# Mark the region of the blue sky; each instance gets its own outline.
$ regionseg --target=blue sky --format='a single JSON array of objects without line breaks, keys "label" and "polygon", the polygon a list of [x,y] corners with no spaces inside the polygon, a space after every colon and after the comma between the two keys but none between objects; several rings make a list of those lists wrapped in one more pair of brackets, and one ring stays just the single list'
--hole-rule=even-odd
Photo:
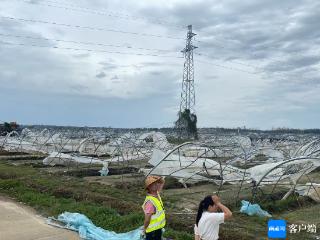
[{"label": "blue sky", "polygon": [[[268,130],[273,127],[308,128],[319,128],[320,74],[320,31],[318,25],[320,21],[320,3],[314,0],[252,1],[247,0],[241,1],[230,0],[224,1],[135,1],[71,0],[67,1],[55,0],[3,0],[0,4],[0,99],[0,120],[31,124],[46,124],[88,126],[137,127],[154,127],[173,126],[179,107],[183,62],[180,51],[185,45],[186,25],[191,24],[197,35],[195,44],[199,47],[195,52],[196,112],[198,116],[198,125],[202,127],[233,127],[244,126]],[[80,28],[26,21],[32,20],[90,27]],[[74,49],[90,49],[96,51],[87,51]],[[127,34],[134,31],[140,34]]]}]

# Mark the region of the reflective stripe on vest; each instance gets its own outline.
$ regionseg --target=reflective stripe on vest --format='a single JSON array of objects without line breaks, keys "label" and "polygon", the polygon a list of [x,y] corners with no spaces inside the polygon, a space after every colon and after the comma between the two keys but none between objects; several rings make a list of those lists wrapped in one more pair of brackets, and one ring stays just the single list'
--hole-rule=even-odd
[{"label": "reflective stripe on vest", "polygon": [[156,213],[151,216],[151,219],[149,224],[146,230],[146,234],[147,233],[163,228],[164,228],[165,224],[166,224],[165,215],[165,211],[163,205],[163,203],[159,195],[158,194],[159,199],[155,197],[148,195],[147,195],[145,200],[142,206],[143,210],[147,201],[151,201],[153,205],[154,205],[156,209]]}]

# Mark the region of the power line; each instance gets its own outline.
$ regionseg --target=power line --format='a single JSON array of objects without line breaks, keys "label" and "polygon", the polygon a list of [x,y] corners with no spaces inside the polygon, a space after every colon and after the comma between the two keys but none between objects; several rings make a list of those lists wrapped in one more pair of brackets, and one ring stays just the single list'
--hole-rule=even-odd
[{"label": "power line", "polygon": [[[100,28],[96,28],[85,26],[73,25],[61,23],[43,21],[41,20],[34,20],[17,18],[0,16],[6,18],[13,20],[25,21],[34,22],[40,23],[57,25],[62,26],[69,27],[84,28],[92,30],[107,31],[117,32],[119,33],[130,34],[146,36],[157,37],[165,38],[178,39],[184,39],[182,38],[178,38],[167,36],[149,34],[133,32],[128,32],[117,30]],[[94,45],[107,46],[106,44],[99,44],[80,42],[73,41],[75,43],[90,45]],[[255,68],[259,68],[256,66],[250,65],[236,61],[232,61],[235,63],[240,65],[253,67]],[[51,39],[47,39],[49,40],[65,42],[68,42],[64,40]],[[145,50],[153,50],[155,49],[138,48],[136,49]],[[166,51],[168,50],[164,50],[158,49],[155,51]],[[200,54],[197,55],[201,55],[206,56],[210,58],[210,56],[198,53]],[[116,47],[122,47],[120,46],[113,46]],[[200,42],[202,41],[198,41],[196,42]],[[72,41],[68,41],[71,42],[73,42]]]},{"label": "power line", "polygon": [[[258,69],[262,67],[260,67],[256,66],[247,64],[239,61],[229,60],[232,61],[237,64],[245,66],[253,67]],[[224,50],[229,52],[233,50],[231,49],[230,49],[224,45],[213,43],[215,45],[219,47],[219,49],[224,49]],[[257,57],[256,53],[255,55],[253,51],[254,50],[249,50],[248,52],[244,52],[248,54],[248,56],[253,57]],[[209,43],[203,40],[199,41],[201,40],[196,40],[197,42],[204,44],[204,43],[208,44]],[[223,43],[222,42],[222,41],[217,40],[213,40],[216,41]],[[268,58],[271,59],[271,60],[276,58]],[[210,58],[211,57],[207,55],[207,57],[208,57]],[[206,56],[203,54],[202,54],[202,55]],[[212,44],[211,42],[210,44]]]},{"label": "power line", "polygon": [[[33,2],[26,0],[15,0],[17,1],[24,2],[24,3],[41,5],[49,7],[59,8],[60,9],[78,12],[88,13],[90,14],[99,15],[117,18],[133,21],[137,21],[144,20],[149,21],[149,22],[161,25],[169,26],[179,29],[183,29],[186,27],[185,26],[173,24],[166,21],[138,16],[133,16],[133,15],[114,13],[116,12],[104,11],[102,12],[95,9],[79,6],[72,4],[67,4],[55,1],[43,0],[45,1],[39,2]],[[55,4],[55,5],[50,4],[52,3]]]},{"label": "power line", "polygon": [[16,35],[8,34],[4,34],[0,33],[0,36],[10,37],[19,38],[33,39],[40,40],[53,41],[60,42],[71,43],[87,45],[103,46],[110,47],[123,48],[134,49],[151,51],[166,52],[174,52],[173,50],[155,49],[147,48],[135,47],[120,45],[107,44],[101,43],[87,42],[68,40],[56,39],[52,38],[36,37],[28,36]]},{"label": "power line", "polygon": [[94,27],[88,26],[74,25],[70,24],[53,22],[49,21],[37,20],[28,19],[12,17],[5,16],[1,16],[1,18],[3,18],[17,21],[28,22],[36,23],[47,24],[58,26],[68,27],[81,29],[85,29],[99,31],[116,32],[114,33],[129,34],[139,36],[150,37],[165,38],[179,40],[184,40],[184,38],[179,38],[171,36],[160,35],[144,33],[135,32],[131,32],[119,30],[112,29],[101,27]]},{"label": "power line", "polygon": [[[25,2],[23,3],[42,5],[50,7],[60,8],[66,10],[76,11],[81,12],[94,14],[101,15],[118,18],[123,18],[123,19],[136,21],[138,19],[146,20],[152,22],[163,25],[167,26],[174,26],[173,24],[168,22],[156,20],[153,20],[149,18],[137,16],[134,16],[126,14],[121,14],[113,12],[100,12],[95,9],[85,7],[81,7],[74,4],[69,4],[63,3],[56,1],[44,0],[41,2],[33,2],[26,0],[14,0],[16,1]],[[236,64],[257,68],[259,68],[259,67],[251,65],[237,61],[232,60],[230,60]],[[228,50],[224,45],[218,44],[214,44],[223,49]],[[180,29],[185,28],[185,26],[179,25],[175,25],[175,27]],[[201,43],[205,43],[205,41],[197,40],[194,41]],[[54,5],[43,3],[45,2],[57,4],[61,5]],[[201,33],[207,34],[202,30],[198,30],[198,32],[203,32]],[[276,48],[278,47],[272,46],[268,46],[268,48]],[[65,6],[68,6],[75,7],[77,8],[73,8],[65,7]],[[252,50],[249,52],[251,53],[254,51]],[[272,58],[275,59],[281,59],[279,58]],[[265,45],[263,45],[259,47],[263,47]],[[252,56],[256,56],[254,53]],[[63,4],[64,6],[60,6]],[[213,41],[217,41],[219,40],[215,40]],[[298,52],[299,55],[299,51],[295,51]],[[174,37],[169,37],[172,38]],[[218,41],[221,42],[223,41]]]},{"label": "power line", "polygon": [[[17,1],[24,2],[30,4],[34,4],[46,6],[50,7],[61,8],[59,9],[74,11],[87,13],[106,16],[125,19],[128,20],[134,20],[141,19],[150,21],[158,24],[167,26],[168,27],[170,23],[156,20],[156,22],[151,20],[152,19],[142,17],[132,16],[125,14],[122,16],[117,13],[98,12],[97,10],[85,7],[80,7],[76,5],[72,4],[67,4],[55,1],[45,0],[41,2],[33,2],[26,0],[15,0]],[[259,67],[247,64],[237,61],[231,60],[236,64],[257,68],[259,68]],[[63,6],[47,4],[43,2],[47,2],[57,4],[62,4],[67,6],[76,7],[76,9]],[[183,29],[186,27],[184,26],[175,26],[176,28]],[[215,44],[216,45],[221,48],[226,49],[223,45]],[[200,43],[204,43],[205,42],[199,40],[195,40],[195,41]],[[204,31],[199,31],[204,33]]]},{"label": "power line", "polygon": [[[278,49],[279,51],[279,47],[275,46],[271,46],[267,44],[269,43],[263,43],[265,44],[261,44],[258,46],[256,47],[267,49]],[[258,55],[253,52],[256,50],[260,50],[258,49],[248,49],[249,50],[244,53],[248,54],[248,56],[256,58]],[[269,58],[265,60],[268,60],[279,63],[283,63],[281,57],[267,57]],[[227,50],[225,51],[230,51],[230,49],[229,49],[224,45],[213,43],[215,45],[222,49]],[[302,50],[298,50],[290,52],[290,55],[294,54],[295,55],[301,55]],[[237,64],[241,65],[254,67],[258,69],[260,68],[261,70],[261,67],[250,65],[236,61],[238,62]],[[208,44],[209,43],[203,40],[195,40],[200,43],[204,43]],[[221,40],[214,39],[214,41],[216,41],[225,44],[225,40],[223,43]],[[198,31],[201,32],[205,34],[205,32],[203,31]],[[231,39],[229,40],[233,40],[235,39]],[[203,54],[202,54],[202,55],[206,56]],[[236,63],[235,60],[234,62]],[[207,57],[209,57],[208,55]],[[233,61],[232,59],[231,61]]]},{"label": "power line", "polygon": [[[164,38],[177,39],[181,40],[184,38],[178,38],[170,36],[156,35],[143,33],[133,32],[129,32],[111,29],[100,28],[85,26],[74,25],[61,23],[52,22],[37,20],[23,19],[19,18],[7,17],[1,16],[4,18],[8,18],[12,20],[26,21],[33,22],[63,26],[68,27],[83,28],[92,30],[107,31],[115,32],[119,33],[146,36]],[[253,67],[258,69],[259,67],[251,65],[237,61],[231,60],[233,63],[245,66]],[[79,42],[79,44],[94,45],[106,46],[108,45],[99,44],[87,43],[83,43]],[[26,2],[30,4],[41,4],[38,2],[32,2],[24,0],[15,0],[17,1],[21,1]],[[215,44],[221,48],[227,49],[224,46]],[[137,49],[144,50],[148,50],[150,49],[142,48],[138,48]],[[196,41],[200,43],[204,43],[203,41],[195,40]],[[61,41],[61,42],[64,40],[57,40],[51,39],[54,41]],[[200,55],[206,56],[210,58],[210,56],[202,54]],[[108,14],[112,16],[116,17],[116,15]],[[167,51],[165,50],[155,50],[158,51]],[[49,2],[55,2],[53,1],[46,1]],[[119,46],[115,46],[113,47],[117,47]]]},{"label": "power line", "polygon": [[[230,62],[232,63],[244,66],[251,67],[256,69],[260,69],[262,68],[254,65],[253,65],[237,61],[231,60],[225,60]],[[206,54],[200,53],[194,53],[199,56],[204,56],[210,58],[211,58],[211,56]]]},{"label": "power line", "polygon": [[202,63],[216,66],[222,68],[230,70],[238,71],[251,74],[256,75],[258,75],[258,73],[248,71],[237,68],[230,67],[222,65],[217,64],[210,62],[199,60],[196,61]]},{"label": "power line", "polygon": [[50,46],[46,45],[30,44],[20,43],[16,43],[1,41],[0,39],[0,44],[10,45],[21,46],[28,46],[44,48],[61,49],[65,50],[82,51],[92,52],[101,53],[107,53],[118,54],[127,55],[146,56],[158,57],[173,58],[182,58],[184,57],[172,56],[161,55],[155,54],[137,53],[122,52],[114,51],[103,50],[91,49],[80,48],[66,47]]},{"label": "power line", "polygon": [[[263,67],[249,64],[238,61],[232,60],[227,60],[236,64],[237,64],[245,66],[252,67],[258,70],[264,70]],[[280,57],[269,57],[267,58],[263,58],[263,60],[266,60],[275,63],[283,64],[284,63],[282,58]],[[254,57],[255,59],[258,55],[253,52],[256,50],[250,49],[246,52],[245,53],[250,57]],[[219,47],[219,49],[223,49],[227,51],[228,51],[232,50],[230,49],[224,45],[210,42],[210,44],[213,44]],[[297,50],[289,53],[292,55],[300,55],[302,56],[299,50]],[[267,47],[268,48],[272,48],[277,49],[279,48],[275,46],[267,46],[268,45],[266,44],[263,44],[259,46],[260,48],[265,46],[263,45],[266,45]],[[208,44],[209,43],[203,40],[195,40],[196,42],[204,44]],[[209,58],[211,58],[210,56],[205,54],[200,53],[196,53],[194,54],[205,56]],[[213,40],[225,44],[225,42],[220,41],[216,39]],[[201,32],[205,34],[205,32],[203,31],[199,31],[198,29],[198,32]],[[235,40],[233,39],[232,39],[230,40]]]},{"label": "power line", "polygon": [[[129,55],[142,56],[161,57],[168,58],[183,59],[183,57],[174,56],[162,55],[155,54],[137,53],[120,52],[116,51],[101,50],[91,49],[80,48],[64,47],[52,46],[33,44],[17,43],[7,42],[0,40],[0,44],[16,46],[27,47],[36,47],[43,48],[60,49],[64,50],[81,51],[91,52],[98,53],[109,53],[114,54]],[[199,60],[196,61],[198,62],[213,65],[217,67],[218,67],[230,70],[243,72],[251,74],[258,75],[257,73],[252,72],[240,69],[217,64],[210,62]]]},{"label": "power line", "polygon": [[[287,60],[282,57],[268,57],[263,59],[266,61],[269,61],[270,64],[282,64],[293,65],[291,62],[291,64],[286,62],[286,61]],[[247,64],[242,62],[231,60],[225,60],[239,65],[241,65],[251,67],[257,69],[255,70],[265,71],[265,66],[257,66],[249,64]],[[300,54],[299,51],[294,52],[290,53],[290,55],[301,56],[303,57],[305,55]],[[204,56],[208,58],[212,58],[210,56],[202,53],[194,53],[200,56]],[[317,55],[309,55],[307,56],[317,57]],[[253,55],[251,56],[256,56],[254,55]]]}]

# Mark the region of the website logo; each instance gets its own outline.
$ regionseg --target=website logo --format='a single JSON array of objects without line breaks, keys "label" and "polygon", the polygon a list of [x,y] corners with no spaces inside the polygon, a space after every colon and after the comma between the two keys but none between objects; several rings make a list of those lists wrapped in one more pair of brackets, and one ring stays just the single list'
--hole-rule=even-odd
[{"label": "website logo", "polygon": [[272,220],[272,219],[268,221],[268,238],[281,238],[285,239],[286,237],[286,221],[284,220]]}]

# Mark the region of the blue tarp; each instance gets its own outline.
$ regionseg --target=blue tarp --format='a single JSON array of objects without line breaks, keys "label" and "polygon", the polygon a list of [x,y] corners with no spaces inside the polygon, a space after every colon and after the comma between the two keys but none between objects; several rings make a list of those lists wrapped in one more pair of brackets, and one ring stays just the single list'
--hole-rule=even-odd
[{"label": "blue tarp", "polygon": [[251,204],[250,202],[243,200],[241,202],[242,205],[240,211],[241,213],[245,213],[250,216],[257,215],[261,217],[273,217],[266,211],[261,209],[261,207],[257,204]]},{"label": "blue tarp", "polygon": [[[141,228],[136,229],[132,231],[125,233],[116,233],[112,231],[108,231],[94,225],[91,220],[82,214],[76,213],[64,212],[58,216],[58,218],[54,220],[64,224],[63,228],[66,228],[78,232],[81,238],[87,240],[141,240]],[[49,224],[57,226],[59,225],[53,224],[49,219]]]},{"label": "blue tarp", "polygon": [[107,176],[109,172],[108,166],[108,162],[106,162],[105,164],[104,162],[102,169],[98,172],[100,172],[101,176]]}]

